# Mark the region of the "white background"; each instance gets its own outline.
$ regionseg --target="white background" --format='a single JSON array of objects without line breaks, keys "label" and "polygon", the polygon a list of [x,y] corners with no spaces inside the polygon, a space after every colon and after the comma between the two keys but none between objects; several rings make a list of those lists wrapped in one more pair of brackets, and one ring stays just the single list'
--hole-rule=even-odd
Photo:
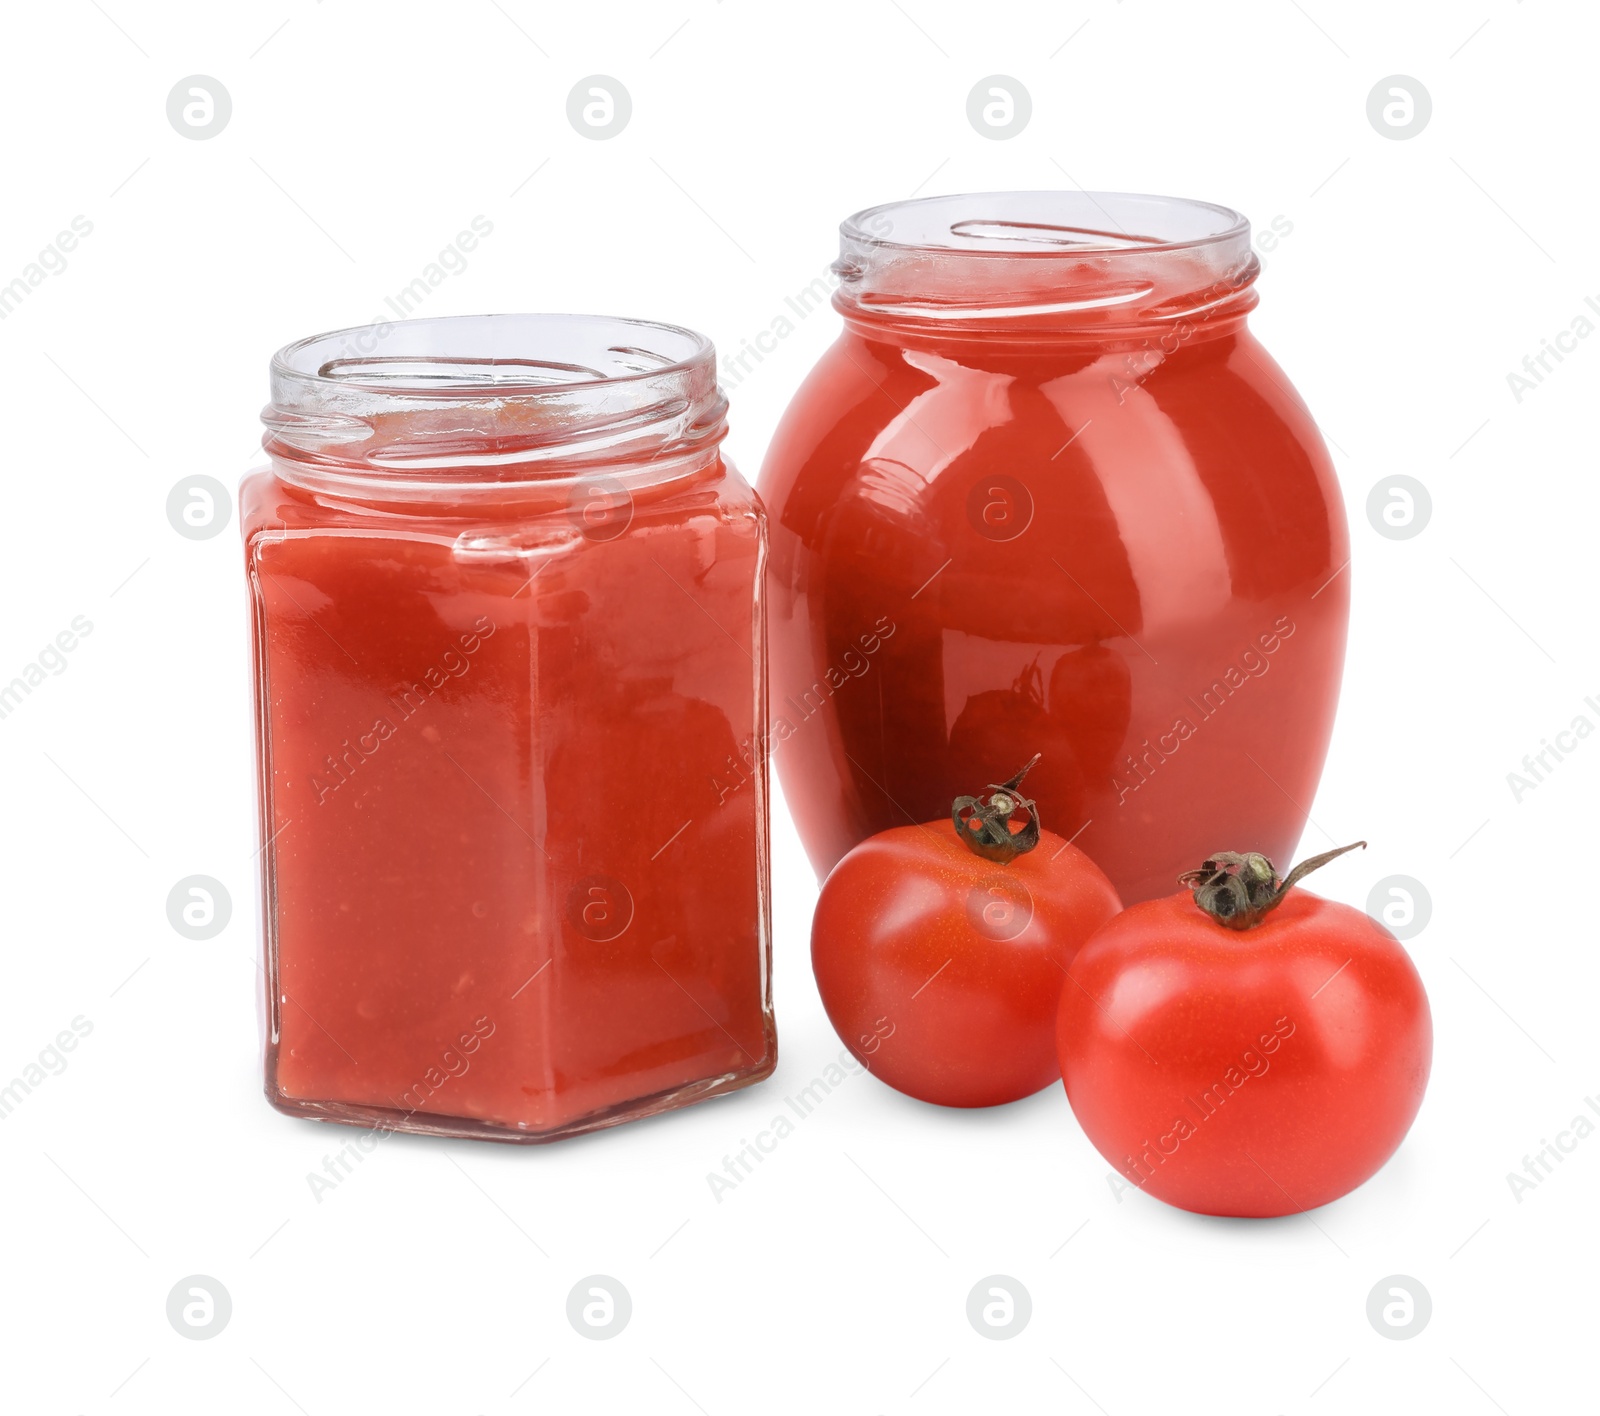
[{"label": "white background", "polygon": [[[1198,1412],[1549,1411],[1591,1384],[1599,1136],[1518,1201],[1505,1178],[1600,1094],[1591,860],[1600,741],[1590,738],[1518,802],[1506,775],[1596,699],[1594,397],[1600,339],[1587,340],[1519,403],[1506,376],[1600,298],[1592,95],[1600,26],[1581,4],[1193,3],[723,3],[175,4],[66,0],[5,8],[0,285],[13,279],[79,214],[94,231],[0,323],[5,483],[0,681],[9,681],[79,614],[94,630],[0,726],[4,914],[0,1083],[82,1014],[94,1031],[0,1123],[5,1231],[0,1402],[24,1413],[699,1410]],[[1317,1214],[1269,1222],[1203,1220],[1112,1189],[1058,1089],[989,1113],[933,1110],[854,1076],[718,1204],[706,1177],[839,1053],[809,978],[807,930],[816,888],[779,802],[774,817],[778,1073],[736,1097],[545,1149],[391,1138],[318,1203],[305,1176],[359,1133],[281,1118],[261,1100],[255,1003],[253,834],[245,607],[237,531],[190,542],[166,522],[168,489],[199,473],[233,486],[253,461],[270,352],[296,336],[371,319],[479,214],[494,230],[420,311],[583,310],[667,319],[706,330],[725,351],[758,337],[831,259],[842,216],[911,193],[1076,185],[1209,198],[1294,229],[1267,258],[1255,328],[1301,389],[1331,443],[1352,519],[1354,617],[1344,699],[1305,851],[1366,836],[1373,848],[1325,870],[1315,888],[1357,904],[1392,873],[1424,882],[1434,913],[1410,945],[1431,994],[1437,1036],[1433,1084],[1410,1139],[1372,1183]],[[733,391],[731,452],[752,479],[783,403],[839,325],[827,308],[800,322]],[[167,892],[190,873],[224,881],[235,911],[219,938],[193,943],[167,924]],[[634,1316],[615,1340],[586,1341],[564,1315],[573,1283],[598,1272],[627,1286]],[[1009,1342],[980,1338],[964,1313],[973,1283],[998,1272],[1027,1286],[1033,1319]],[[568,90],[596,72],[627,86],[634,115],[615,139],[585,140],[566,120]],[[188,1342],[166,1320],[168,1290],[193,1273],[226,1286],[234,1314],[214,1339]],[[1434,1314],[1419,1337],[1390,1342],[1367,1322],[1367,1293],[1392,1273],[1421,1282]],[[1033,96],[1028,128],[994,142],[967,121],[968,90],[989,74],[1014,76]],[[179,136],[164,111],[173,84],[198,72],[232,94],[230,124],[205,142]],[[1396,142],[1368,123],[1368,91],[1394,73],[1420,79],[1434,102],[1426,130]],[[1429,488],[1432,521],[1411,540],[1381,537],[1364,514],[1370,489],[1399,473]]]}]

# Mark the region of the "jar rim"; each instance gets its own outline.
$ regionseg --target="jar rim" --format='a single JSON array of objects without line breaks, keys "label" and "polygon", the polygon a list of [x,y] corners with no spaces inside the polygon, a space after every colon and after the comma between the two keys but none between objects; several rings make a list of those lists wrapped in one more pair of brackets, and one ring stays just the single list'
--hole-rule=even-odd
[{"label": "jar rim", "polygon": [[[563,389],[624,383],[715,366],[715,348],[710,338],[686,327],[658,321],[574,313],[537,312],[430,316],[339,328],[297,339],[277,350],[271,361],[272,378],[386,395],[477,400],[490,388],[497,395],[545,395],[557,386]],[[593,378],[508,380],[488,379],[406,384],[398,380],[368,380],[325,371],[336,364],[360,365],[366,361],[358,343],[363,335],[386,341],[394,330],[406,330],[405,339],[492,330],[507,335],[551,331],[561,328],[613,326],[618,331],[635,330],[681,342],[683,349],[673,356],[653,356],[663,361],[646,368],[626,367],[610,373],[552,361],[521,359],[496,360],[482,356],[446,355],[440,357],[465,363],[482,361],[488,367],[544,367],[592,374]],[[358,350],[355,356],[307,364],[307,355],[335,344]],[[611,347],[605,352],[639,354],[647,352],[643,344]],[[392,361],[426,356],[395,354]],[[374,356],[373,363],[387,362]]]},{"label": "jar rim", "polygon": [[708,464],[725,434],[727,403],[717,382],[714,344],[699,332],[663,322],[597,315],[526,313],[424,317],[334,330],[295,341],[277,351],[270,365],[271,401],[263,411],[264,446],[282,478],[308,489],[358,499],[371,494],[404,499],[408,486],[429,499],[493,497],[518,484],[542,484],[596,474],[653,483],[685,475]]},{"label": "jar rim", "polygon": [[[1243,214],[1227,206],[1195,199],[1146,194],[1060,189],[1036,189],[937,195],[878,204],[854,213],[839,225],[842,242],[898,251],[969,257],[1073,258],[1190,249],[1248,236],[1251,224]],[[1189,216],[1197,227],[1209,216],[1209,228],[1163,234],[1130,234],[1118,218],[1164,218],[1170,221]],[[902,226],[915,231],[918,218],[923,229],[955,239],[895,239]],[[1117,228],[1116,235],[1083,223],[1096,218]],[[996,229],[1026,233],[1054,232],[1058,235],[995,235]],[[940,213],[961,214],[960,220],[948,220]],[[1073,240],[1074,236],[1101,238],[1097,240]],[[992,208],[988,218],[974,214]]]},{"label": "jar rim", "polygon": [[1253,285],[1260,271],[1248,220],[1232,208],[1192,199],[1057,189],[944,195],[888,203],[858,211],[841,224],[833,304],[848,319],[914,336],[1092,342],[1146,340],[1154,331],[1183,326],[1183,339],[1214,337],[1231,329],[1257,303]]}]

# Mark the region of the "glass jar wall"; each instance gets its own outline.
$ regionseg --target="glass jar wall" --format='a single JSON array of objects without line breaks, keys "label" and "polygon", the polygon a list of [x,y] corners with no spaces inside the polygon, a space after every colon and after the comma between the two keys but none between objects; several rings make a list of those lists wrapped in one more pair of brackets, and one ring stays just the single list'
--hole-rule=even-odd
[{"label": "glass jar wall", "polygon": [[1348,608],[1347,531],[1334,472],[1309,412],[1246,325],[1258,269],[1245,219],[1219,206],[1155,197],[1044,191],[943,197],[876,207],[844,223],[835,302],[846,327],[795,396],[769,449],[760,484],[773,519],[770,571],[774,759],[799,832],[820,876],[859,840],[886,827],[946,817],[953,796],[1004,778],[1042,751],[1029,783],[1045,824],[1091,854],[1129,902],[1174,891],[1177,876],[1219,849],[1256,849],[1285,862],[1303,829],[1329,741],[1342,666]]},{"label": "glass jar wall", "polygon": [[396,1129],[521,1141],[547,1140],[645,1115],[760,1080],[776,1065],[770,982],[761,571],[767,530],[758,498],[720,455],[725,410],[708,341],[677,327],[587,317],[489,316],[347,330],[293,344],[273,360],[265,468],[247,478],[240,493],[254,631],[265,944],[267,1098],[287,1113]]}]

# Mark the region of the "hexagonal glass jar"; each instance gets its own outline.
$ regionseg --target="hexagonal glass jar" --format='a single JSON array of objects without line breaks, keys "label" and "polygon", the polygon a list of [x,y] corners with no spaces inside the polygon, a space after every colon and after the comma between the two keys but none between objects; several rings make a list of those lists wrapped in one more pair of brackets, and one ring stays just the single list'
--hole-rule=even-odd
[{"label": "hexagonal glass jar", "polygon": [[290,345],[273,360],[265,468],[246,477],[240,495],[253,628],[261,825],[267,1097],[286,1113],[398,1130],[538,1142],[602,1127],[738,1088],[769,1075],[777,1057],[771,1004],[762,578],[767,524],[757,496],[720,455],[725,409],[709,341],[677,327],[609,318],[510,315],[415,321],[336,332]]}]

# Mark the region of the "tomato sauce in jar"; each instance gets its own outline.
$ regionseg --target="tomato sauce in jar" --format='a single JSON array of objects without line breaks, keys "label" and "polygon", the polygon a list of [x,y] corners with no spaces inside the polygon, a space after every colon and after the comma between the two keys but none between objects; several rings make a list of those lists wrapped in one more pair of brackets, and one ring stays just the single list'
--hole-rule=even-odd
[{"label": "tomato sauce in jar", "polygon": [[1004,779],[1037,751],[1044,755],[1028,780],[1045,824],[1095,858],[1128,902],[1171,892],[1177,876],[1227,841],[1287,860],[1304,826],[1330,737],[1343,660],[1349,592],[1347,529],[1334,471],[1310,413],[1246,325],[1259,269],[1246,220],[1221,206],[1153,197],[1045,191],[932,198],[870,209],[844,223],[835,302],[846,327],[795,396],[770,446],[760,484],[773,518],[771,572],[773,750],[787,802],[819,876],[868,834],[946,815],[952,796]]},{"label": "tomato sauce in jar", "polygon": [[708,341],[675,327],[585,317],[487,316],[344,331],[293,344],[274,359],[265,469],[248,476],[240,493],[254,628],[264,907],[268,1100],[287,1113],[394,1129],[523,1141],[547,1140],[641,1116],[758,1081],[776,1065],[770,993],[766,791],[762,762],[764,514],[754,494],[719,454],[725,410]]}]

